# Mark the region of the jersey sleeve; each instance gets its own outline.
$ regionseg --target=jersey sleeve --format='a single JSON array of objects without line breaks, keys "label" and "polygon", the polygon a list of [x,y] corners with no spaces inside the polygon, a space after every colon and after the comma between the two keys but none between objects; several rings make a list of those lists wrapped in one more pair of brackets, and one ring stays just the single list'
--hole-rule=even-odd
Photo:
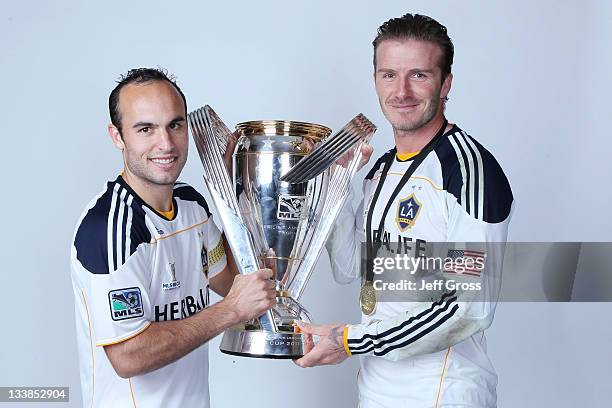
[{"label": "jersey sleeve", "polygon": [[[332,273],[335,281],[341,284],[346,284],[350,283],[359,277],[359,259],[361,240],[362,240],[360,232],[356,224],[356,218],[352,203],[353,199],[353,193],[351,189],[346,201],[339,214],[329,237],[325,245],[330,259]],[[357,211],[358,215],[364,204],[360,203]]]},{"label": "jersey sleeve", "polygon": [[374,175],[381,171],[384,164],[394,152],[388,151],[376,161],[363,181],[362,188],[364,197],[355,211],[352,204],[353,198],[353,190],[351,189],[346,201],[338,216],[331,233],[325,246],[329,256],[333,276],[336,282],[342,284],[349,284],[360,277],[361,263],[361,246],[366,240],[365,228],[364,207],[373,194],[374,186],[372,182]]},{"label": "jersey sleeve", "polygon": [[77,230],[72,248],[71,267],[74,283],[81,293],[86,316],[94,344],[102,346],[118,343],[133,337],[146,329],[152,320],[149,293],[151,282],[151,236],[145,225],[144,215],[140,213],[119,195],[115,194],[113,200],[102,197],[94,207],[90,209],[81,222]]},{"label": "jersey sleeve", "polygon": [[345,347],[350,354],[371,355],[394,361],[417,355],[432,353],[446,349],[489,327],[492,322],[501,284],[501,273],[508,227],[513,207],[513,198],[508,181],[492,155],[466,135],[461,135],[453,140],[470,154],[461,151],[463,161],[455,159],[453,168],[445,167],[444,188],[448,218],[447,242],[435,247],[434,254],[444,260],[443,265],[433,273],[432,278],[444,282],[439,290],[428,292],[429,301],[410,302],[404,312],[388,319],[371,321],[365,324],[347,326],[344,337]]},{"label": "jersey sleeve", "polygon": [[204,197],[193,187],[185,183],[176,182],[174,189],[174,194],[176,198],[186,201],[197,203],[198,215],[207,220],[203,227],[206,237],[202,247],[202,258],[203,268],[207,270],[208,280],[223,270],[227,264],[227,260],[223,244],[224,240],[221,227],[216,222],[212,214]]},{"label": "jersey sleeve", "polygon": [[[149,297],[150,279],[147,272],[152,269],[146,260],[147,256],[132,256],[119,270],[109,274],[91,274],[86,278],[87,282],[83,287],[85,301],[86,301],[95,344],[101,346],[116,344],[134,337],[148,327],[153,318],[150,314],[151,306]],[[144,248],[139,251],[146,252]]]},{"label": "jersey sleeve", "polygon": [[[365,324],[347,326],[345,338],[345,347],[350,354],[375,356],[395,361],[417,355],[428,354],[446,349],[489,327],[492,322],[501,283],[501,267],[503,260],[503,243],[454,242],[441,245],[437,250],[448,265],[434,272],[426,280],[443,282],[438,289],[426,291],[427,301],[423,300],[406,303],[407,309],[402,313],[387,319],[375,320]],[[482,259],[482,267],[478,267],[478,272],[468,272],[466,260]]]}]

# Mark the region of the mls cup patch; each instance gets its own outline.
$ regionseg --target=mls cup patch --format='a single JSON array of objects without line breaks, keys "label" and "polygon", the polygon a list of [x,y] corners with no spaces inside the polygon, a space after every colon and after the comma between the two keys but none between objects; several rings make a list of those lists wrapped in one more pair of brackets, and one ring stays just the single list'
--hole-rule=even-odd
[{"label": "mls cup patch", "polygon": [[285,195],[281,194],[278,199],[277,219],[282,220],[292,220],[297,221],[306,218],[307,214],[306,201],[306,197],[304,196]]},{"label": "mls cup patch", "polygon": [[116,321],[129,319],[144,316],[141,293],[139,288],[135,287],[132,288],[128,288],[116,290],[109,292],[109,300],[111,311],[111,318]]},{"label": "mls cup patch", "polygon": [[177,281],[176,275],[175,262],[169,262],[167,265],[167,270],[170,280],[167,282],[163,282],[162,285],[162,290],[167,291],[175,289],[180,288],[181,284],[181,283],[178,279]]},{"label": "mls cup patch", "polygon": [[413,193],[411,195],[405,198],[399,200],[397,208],[396,223],[400,231],[404,232],[408,230],[413,227],[421,209],[422,205],[417,199]]}]

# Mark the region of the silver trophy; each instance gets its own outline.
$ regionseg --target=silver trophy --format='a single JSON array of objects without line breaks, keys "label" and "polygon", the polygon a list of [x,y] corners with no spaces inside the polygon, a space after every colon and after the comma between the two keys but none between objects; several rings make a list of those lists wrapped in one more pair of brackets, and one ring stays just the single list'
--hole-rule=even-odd
[{"label": "silver trophy", "polygon": [[[349,193],[351,182],[361,158],[361,145],[368,142],[376,128],[366,117],[360,114],[334,135],[328,127],[309,123],[277,120],[244,122],[236,125],[239,135],[232,157],[233,165],[231,178],[224,161],[230,131],[208,105],[188,114],[190,128],[204,168],[204,179],[241,274],[251,273],[262,267],[271,268],[275,273],[277,304],[263,316],[226,330],[220,346],[221,352],[241,356],[271,358],[295,358],[304,355],[304,335],[296,331],[295,320],[311,321],[309,313],[298,301],[303,292],[337,216]],[[346,154],[351,158],[346,166],[337,165],[335,160]]]}]

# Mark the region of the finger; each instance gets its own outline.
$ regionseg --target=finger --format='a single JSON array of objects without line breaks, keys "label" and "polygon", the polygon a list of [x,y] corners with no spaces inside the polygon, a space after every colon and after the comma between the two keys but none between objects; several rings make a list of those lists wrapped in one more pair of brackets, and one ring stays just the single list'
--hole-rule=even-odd
[{"label": "finger", "polygon": [[319,350],[315,347],[313,350],[296,361],[299,366],[304,368],[313,367],[321,364],[321,354]]},{"label": "finger", "polygon": [[298,320],[296,320],[295,323],[297,325],[300,332],[306,334],[310,334],[310,327],[311,325],[305,322]]},{"label": "finger", "polygon": [[256,276],[262,279],[270,279],[273,277],[273,273],[271,269],[267,268],[262,268],[255,273]]},{"label": "finger", "polygon": [[274,296],[270,296],[266,297],[264,301],[265,301],[268,308],[268,309],[274,306],[277,302],[277,298]]},{"label": "finger", "polygon": [[359,163],[358,169],[360,169],[366,165],[368,163],[373,152],[373,147],[368,144],[361,146],[361,150],[362,156]]},{"label": "finger", "polygon": [[361,149],[362,155],[368,158],[372,155],[373,151],[373,147],[369,144],[363,144],[361,147]]},{"label": "finger", "polygon": [[307,362],[306,355],[305,356],[294,361],[295,364],[302,368],[308,368],[310,367]]},{"label": "finger", "polygon": [[273,296],[273,297],[266,298],[266,305],[267,309],[269,309],[275,306],[277,302],[276,297]]},{"label": "finger", "polygon": [[370,159],[373,151],[373,147],[372,149],[371,146],[366,146],[370,148],[370,150],[365,153],[364,153],[362,149],[362,156],[360,162],[361,165],[364,165],[369,162]]},{"label": "finger", "polygon": [[304,343],[303,341],[304,347],[304,354],[306,354],[310,352],[315,346],[314,341],[312,335],[308,334],[305,334],[304,337]]},{"label": "finger", "polygon": [[318,325],[313,325],[302,321],[298,321],[296,322],[302,331],[302,332],[319,336],[327,335],[329,331],[329,329],[324,326]]},{"label": "finger", "polygon": [[348,161],[352,160],[354,157],[354,150],[352,149],[348,151]]}]

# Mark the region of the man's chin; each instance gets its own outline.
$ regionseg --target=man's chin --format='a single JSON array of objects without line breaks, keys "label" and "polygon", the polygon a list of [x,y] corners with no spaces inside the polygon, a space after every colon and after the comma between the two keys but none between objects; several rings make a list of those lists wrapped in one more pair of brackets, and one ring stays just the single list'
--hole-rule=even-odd
[{"label": "man's chin", "polygon": [[422,117],[417,120],[405,120],[407,119],[399,120],[389,120],[394,130],[404,132],[413,132],[422,128],[429,124],[433,119],[433,117],[428,120]]},{"label": "man's chin", "polygon": [[179,166],[180,168],[169,169],[166,171],[153,171],[149,172],[147,179],[150,183],[158,185],[173,185],[179,177],[181,173],[183,166]]},{"label": "man's chin", "polygon": [[147,181],[151,184],[157,185],[160,186],[165,186],[174,185],[174,184],[178,178],[178,175],[174,176],[175,175],[163,175],[165,176],[147,177]]},{"label": "man's chin", "polygon": [[423,126],[423,125],[419,123],[409,122],[394,122],[396,123],[392,123],[392,125],[393,129],[398,131],[405,132],[411,132],[417,130]]}]

